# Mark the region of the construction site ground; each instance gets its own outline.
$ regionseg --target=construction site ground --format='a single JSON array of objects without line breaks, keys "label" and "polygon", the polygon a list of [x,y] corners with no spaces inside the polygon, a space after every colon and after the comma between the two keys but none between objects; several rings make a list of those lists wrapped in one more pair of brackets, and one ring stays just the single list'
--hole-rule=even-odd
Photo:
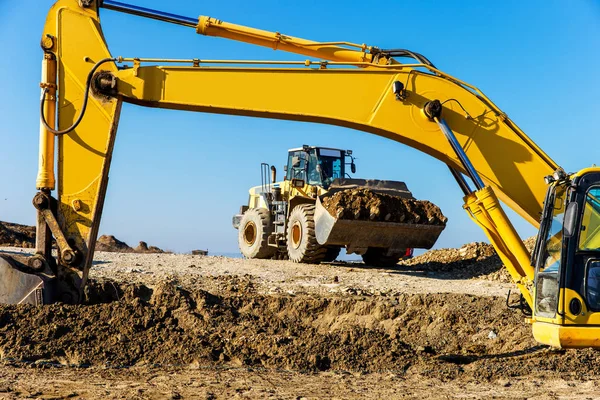
[{"label": "construction site ground", "polygon": [[[473,243],[460,249],[434,250],[390,269],[375,269],[358,262],[306,265],[274,260],[248,260],[220,257],[171,254],[97,252],[84,305],[0,306],[0,398],[124,398],[276,399],[493,398],[600,398],[600,352],[590,349],[560,351],[536,344],[521,312],[506,307],[506,295],[512,289],[511,304],[518,300],[514,288],[489,245]],[[11,247],[0,251],[19,253],[33,250]]]}]

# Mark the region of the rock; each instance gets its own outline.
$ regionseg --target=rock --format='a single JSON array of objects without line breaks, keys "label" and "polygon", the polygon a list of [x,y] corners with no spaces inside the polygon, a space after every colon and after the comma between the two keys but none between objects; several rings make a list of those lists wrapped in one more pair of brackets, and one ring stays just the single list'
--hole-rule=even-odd
[{"label": "rock", "polygon": [[138,245],[133,251],[137,253],[163,253],[165,252],[161,249],[155,246],[148,246],[147,242],[141,241],[140,241]]},{"label": "rock", "polygon": [[113,235],[102,235],[97,239],[95,247],[96,251],[117,252],[133,252],[134,250],[124,242],[119,240]]},{"label": "rock", "polygon": [[488,333],[488,339],[491,339],[492,340],[497,338],[497,334],[492,330]]}]

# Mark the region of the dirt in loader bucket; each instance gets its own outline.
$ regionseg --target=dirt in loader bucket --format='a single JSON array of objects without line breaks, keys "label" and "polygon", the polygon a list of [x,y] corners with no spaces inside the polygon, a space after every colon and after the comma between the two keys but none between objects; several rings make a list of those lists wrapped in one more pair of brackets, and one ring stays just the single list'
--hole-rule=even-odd
[{"label": "dirt in loader bucket", "polygon": [[360,188],[340,191],[322,200],[322,204],[334,218],[346,220],[359,220],[413,224],[421,224],[446,226],[447,219],[442,213],[439,207],[429,201],[404,198],[376,192],[368,189]]}]

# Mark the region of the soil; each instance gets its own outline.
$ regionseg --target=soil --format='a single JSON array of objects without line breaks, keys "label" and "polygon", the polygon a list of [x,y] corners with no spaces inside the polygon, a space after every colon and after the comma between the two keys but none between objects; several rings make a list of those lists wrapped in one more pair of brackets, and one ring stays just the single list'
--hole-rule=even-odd
[{"label": "soil", "polygon": [[[458,249],[447,248],[429,251],[421,255],[400,262],[401,266],[416,267],[420,270],[445,274],[449,274],[453,277],[463,278],[476,277],[497,281],[511,283],[512,279],[508,271],[504,267],[493,246],[487,243],[479,242],[475,242],[466,244]],[[523,242],[526,248],[531,251],[535,244],[535,236],[527,239]]]},{"label": "soil", "polygon": [[[57,304],[44,307],[20,306],[0,306],[0,343],[3,375],[29,369],[48,370],[50,375],[67,370],[78,376],[82,368],[95,376],[109,370],[133,369],[142,372],[143,381],[173,371],[201,382],[205,379],[197,370],[238,372],[238,386],[249,377],[289,374],[307,381],[324,379],[322,374],[337,374],[360,386],[363,377],[373,375],[394,377],[398,386],[405,380],[452,385],[478,384],[505,388],[524,379],[553,380],[570,379],[582,383],[600,374],[600,352],[589,350],[555,351],[535,343],[521,315],[506,308],[502,298],[445,293],[405,294],[390,297],[350,295],[332,296],[261,294],[248,277],[217,276],[209,279],[214,290],[206,291],[199,285],[183,285],[179,280],[165,281],[153,287],[96,279],[87,290],[88,304],[75,306]],[[10,394],[20,390],[7,381],[3,391]],[[180,388],[172,388],[174,398],[184,397]],[[290,385],[281,379],[279,383],[284,390]],[[38,395],[44,393],[44,388],[37,386]],[[79,395],[68,386],[68,394]],[[438,397],[430,392],[427,397]]]},{"label": "soil", "polygon": [[[457,249],[434,250],[388,270],[368,267],[359,262],[314,265],[272,260],[249,260],[220,257],[169,254],[97,253],[84,305],[57,304],[41,307],[18,305],[0,305],[0,398],[255,398],[290,399],[313,398],[597,398],[600,379],[600,352],[590,349],[559,351],[536,344],[521,312],[506,308],[506,294],[514,285],[491,279],[499,262],[488,244],[472,243]],[[11,248],[3,251],[27,252],[31,250]]]},{"label": "soil", "polygon": [[447,219],[436,205],[428,201],[403,198],[375,192],[368,189],[351,189],[337,192],[330,196],[323,199],[323,205],[331,215],[339,219],[352,219],[391,222],[415,224],[446,225]]},{"label": "soil", "polygon": [[35,227],[11,223],[0,221],[0,246],[11,246],[16,247],[31,248],[35,247]]}]

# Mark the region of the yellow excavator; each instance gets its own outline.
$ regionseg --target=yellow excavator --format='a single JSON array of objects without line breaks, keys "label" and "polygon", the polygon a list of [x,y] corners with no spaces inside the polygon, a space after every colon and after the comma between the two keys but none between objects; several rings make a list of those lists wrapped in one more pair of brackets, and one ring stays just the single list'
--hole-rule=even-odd
[{"label": "yellow excavator", "polygon": [[[473,221],[483,229],[520,290],[537,342],[559,347],[600,347],[600,168],[592,167],[568,175],[477,88],[440,71],[422,54],[402,49],[388,49],[344,42],[316,42],[240,26],[209,17],[190,18],[138,7],[110,0],[58,0],[49,11],[40,42],[43,52],[39,174],[33,204],[37,211],[36,253],[32,257],[0,256],[0,303],[21,303],[80,302],[92,260],[108,182],[110,162],[123,101],[142,106],[324,123],[357,129],[403,143],[444,162],[464,192],[464,208]],[[200,34],[227,38],[311,57],[300,61],[182,60],[112,56],[101,30],[100,12],[104,8],[186,26]],[[500,200],[540,230],[534,251],[530,255],[502,209]],[[57,242],[57,257],[52,257],[51,238]]]},{"label": "yellow excavator", "polygon": [[265,163],[261,163],[261,185],[250,189],[248,204],[240,207],[240,213],[233,217],[233,225],[238,231],[238,242],[241,253],[247,258],[286,258],[296,262],[309,263],[330,262],[335,260],[343,247],[350,254],[359,254],[367,265],[381,267],[389,267],[397,264],[400,259],[411,257],[414,248],[430,249],[434,245],[445,226],[445,220],[435,224],[425,221],[421,223],[390,222],[375,219],[365,220],[356,219],[349,220],[333,216],[322,203],[338,192],[350,193],[349,202],[361,201],[351,193],[359,193],[364,189],[370,192],[403,199],[415,199],[404,182],[373,179],[359,179],[350,177],[345,165],[350,165],[350,173],[356,173],[356,166],[351,150],[303,145],[303,147],[288,150],[288,162],[283,169],[286,173],[283,181],[276,182],[276,168]]}]

